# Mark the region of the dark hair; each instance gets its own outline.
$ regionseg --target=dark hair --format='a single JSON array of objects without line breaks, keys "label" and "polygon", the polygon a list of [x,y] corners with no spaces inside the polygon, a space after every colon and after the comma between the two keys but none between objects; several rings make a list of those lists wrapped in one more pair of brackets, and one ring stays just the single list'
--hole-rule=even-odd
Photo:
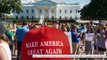
[{"label": "dark hair", "polygon": [[81,24],[81,26],[84,26],[84,24]]},{"label": "dark hair", "polygon": [[27,21],[23,21],[22,25],[25,25],[23,26],[27,25]]}]

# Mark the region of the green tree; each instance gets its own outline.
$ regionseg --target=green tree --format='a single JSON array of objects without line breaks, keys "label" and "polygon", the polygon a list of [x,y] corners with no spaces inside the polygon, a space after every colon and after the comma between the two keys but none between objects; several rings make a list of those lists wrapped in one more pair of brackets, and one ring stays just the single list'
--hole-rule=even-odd
[{"label": "green tree", "polygon": [[21,0],[0,0],[0,17],[4,15],[5,14],[9,14],[14,11],[19,12],[21,11]]},{"label": "green tree", "polygon": [[85,6],[83,8],[81,11],[81,18],[84,19],[107,19],[107,0],[91,0],[91,2]]}]

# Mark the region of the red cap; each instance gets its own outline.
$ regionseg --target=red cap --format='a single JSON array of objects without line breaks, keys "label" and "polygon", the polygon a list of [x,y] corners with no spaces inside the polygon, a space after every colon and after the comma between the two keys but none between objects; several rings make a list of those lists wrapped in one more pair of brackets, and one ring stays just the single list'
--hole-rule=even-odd
[{"label": "red cap", "polygon": [[22,44],[21,59],[22,60],[73,60],[71,58],[67,59],[69,58],[42,58],[44,59],[40,58],[32,58],[33,53],[34,54],[43,55],[43,54],[54,55],[69,54],[70,54],[70,46],[67,36],[63,33],[65,32],[61,32],[63,31],[57,29],[44,26],[45,27],[35,28],[31,30],[26,34]]}]

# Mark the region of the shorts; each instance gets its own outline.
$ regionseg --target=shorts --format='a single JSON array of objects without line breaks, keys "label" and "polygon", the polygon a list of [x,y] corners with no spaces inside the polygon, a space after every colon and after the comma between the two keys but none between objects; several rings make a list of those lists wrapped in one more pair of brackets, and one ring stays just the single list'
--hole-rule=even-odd
[{"label": "shorts", "polygon": [[103,52],[107,50],[107,49],[94,46],[95,51],[98,47],[98,51],[103,51]]}]

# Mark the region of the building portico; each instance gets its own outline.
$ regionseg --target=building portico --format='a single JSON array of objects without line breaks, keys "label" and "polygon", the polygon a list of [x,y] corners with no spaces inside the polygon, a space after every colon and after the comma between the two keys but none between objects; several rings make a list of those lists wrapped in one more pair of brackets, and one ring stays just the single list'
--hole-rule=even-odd
[{"label": "building portico", "polygon": [[56,18],[56,12],[55,14],[56,8],[56,6],[36,6],[37,11],[38,11],[36,15],[37,18],[40,18],[41,14],[44,18],[52,18],[52,17]]}]

